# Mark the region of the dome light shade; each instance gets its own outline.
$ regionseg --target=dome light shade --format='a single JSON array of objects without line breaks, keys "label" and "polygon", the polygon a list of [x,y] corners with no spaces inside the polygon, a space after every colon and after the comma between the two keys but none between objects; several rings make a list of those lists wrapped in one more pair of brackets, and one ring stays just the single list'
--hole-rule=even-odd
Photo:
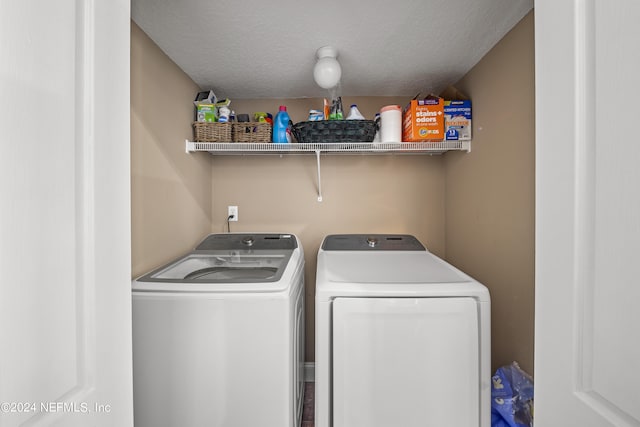
[{"label": "dome light shade", "polygon": [[329,89],[336,87],[340,81],[341,75],[341,67],[337,59],[338,50],[328,45],[317,50],[317,56],[318,60],[314,68],[313,74],[315,82],[322,88]]}]

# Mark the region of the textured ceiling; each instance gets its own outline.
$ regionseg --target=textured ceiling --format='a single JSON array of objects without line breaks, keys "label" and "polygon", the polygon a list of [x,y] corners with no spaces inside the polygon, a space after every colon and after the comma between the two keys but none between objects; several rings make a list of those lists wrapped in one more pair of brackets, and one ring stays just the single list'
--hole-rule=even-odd
[{"label": "textured ceiling", "polygon": [[304,0],[246,1],[214,0],[132,0],[132,17],[157,45],[203,89],[213,89],[219,97],[242,98],[291,98],[327,96],[327,92],[315,84],[312,74],[316,50],[328,44],[339,49],[338,60],[342,67],[341,94],[348,96],[413,96],[418,93],[438,92],[464,75],[533,7],[533,0],[359,0],[326,0],[313,2]]}]

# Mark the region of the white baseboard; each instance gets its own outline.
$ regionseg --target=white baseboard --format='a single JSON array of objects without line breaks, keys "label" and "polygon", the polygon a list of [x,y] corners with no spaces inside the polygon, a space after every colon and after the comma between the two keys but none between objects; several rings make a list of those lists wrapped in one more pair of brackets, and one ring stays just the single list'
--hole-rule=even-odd
[{"label": "white baseboard", "polygon": [[305,362],[304,365],[304,381],[307,382],[315,382],[315,363],[313,362]]}]

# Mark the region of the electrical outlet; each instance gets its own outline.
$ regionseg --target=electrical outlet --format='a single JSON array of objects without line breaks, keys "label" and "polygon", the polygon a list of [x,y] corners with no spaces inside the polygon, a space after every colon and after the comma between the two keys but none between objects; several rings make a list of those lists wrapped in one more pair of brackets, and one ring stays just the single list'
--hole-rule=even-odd
[{"label": "electrical outlet", "polygon": [[238,206],[228,206],[228,215],[229,221],[238,221]]}]

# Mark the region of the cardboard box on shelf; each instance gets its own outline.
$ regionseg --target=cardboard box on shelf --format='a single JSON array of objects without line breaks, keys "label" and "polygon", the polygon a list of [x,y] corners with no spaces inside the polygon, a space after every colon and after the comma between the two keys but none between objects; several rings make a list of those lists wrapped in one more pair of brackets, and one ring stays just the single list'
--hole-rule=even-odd
[{"label": "cardboard box on shelf", "polygon": [[471,140],[472,109],[470,100],[444,100],[444,107],[445,135],[446,140]]},{"label": "cardboard box on shelf", "polygon": [[213,90],[199,92],[197,93],[194,101],[195,109],[195,122],[217,122],[217,98]]},{"label": "cardboard box on shelf", "polygon": [[197,110],[197,120],[195,121],[202,122],[217,122],[216,113],[216,109],[215,105],[211,104],[200,104],[196,106]]},{"label": "cardboard box on shelf", "polygon": [[430,95],[424,99],[413,99],[405,108],[403,116],[403,132],[402,139],[406,142],[442,141],[444,137],[444,100],[438,96]]},{"label": "cardboard box on shelf", "polygon": [[472,140],[472,105],[470,100],[463,94],[455,88],[450,86],[443,92],[444,102],[444,114],[445,140]]}]

